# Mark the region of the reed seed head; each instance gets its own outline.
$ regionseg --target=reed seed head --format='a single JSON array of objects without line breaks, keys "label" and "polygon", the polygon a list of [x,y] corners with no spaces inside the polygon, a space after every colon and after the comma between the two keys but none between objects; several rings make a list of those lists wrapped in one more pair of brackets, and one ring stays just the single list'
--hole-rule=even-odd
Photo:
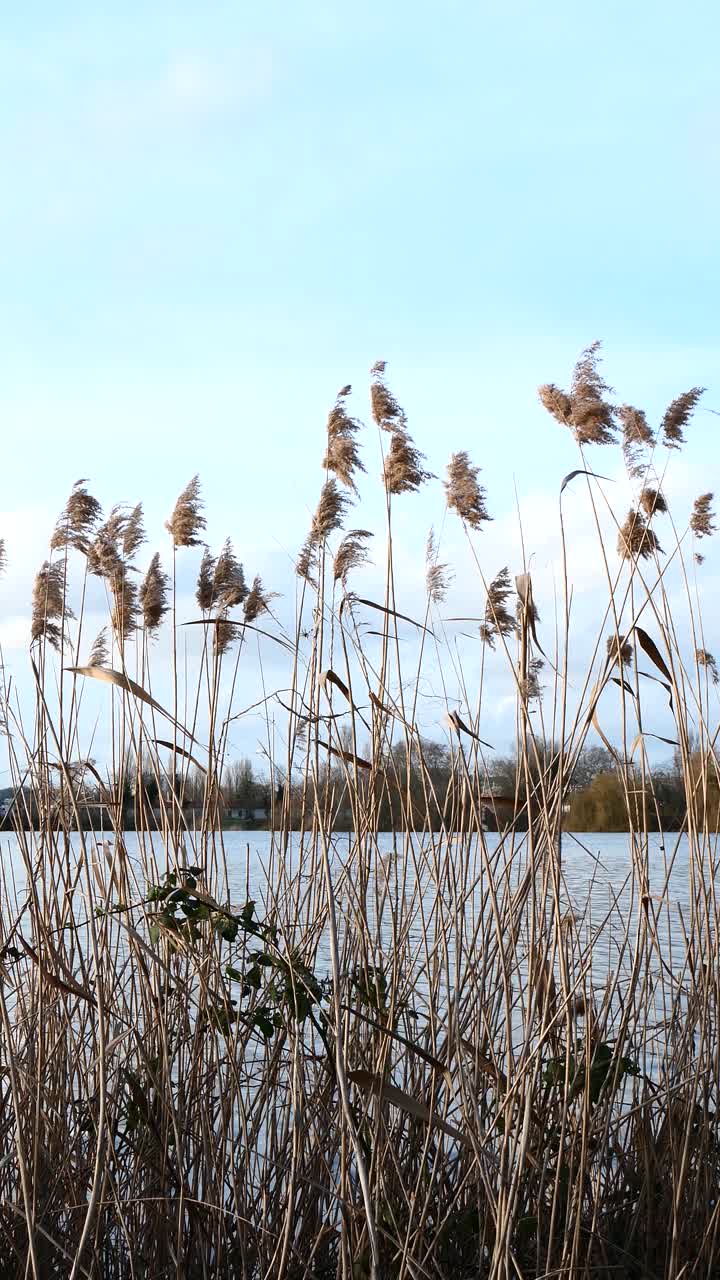
[{"label": "reed seed head", "polygon": [[116,570],[109,579],[109,586],[111,594],[110,618],[118,640],[121,646],[138,627],[138,586],[129,575],[127,566],[121,561]]},{"label": "reed seed head", "polygon": [[562,425],[571,426],[572,410],[572,401],[568,394],[554,384],[543,384],[538,389],[538,395],[545,409]]},{"label": "reed seed head", "polygon": [[104,626],[96,637],[91,648],[88,660],[88,665],[93,666],[109,666],[109,652],[107,640],[107,630]]},{"label": "reed seed head", "polygon": [[472,466],[467,451],[452,453],[447,469],[448,478],[444,483],[446,491],[448,507],[454,510],[466,524],[475,529],[480,529],[482,524],[491,519],[485,506],[486,492],[478,481],[480,466]]},{"label": "reed seed head", "polygon": [[238,638],[240,633],[240,627],[237,623],[224,617],[222,617],[215,621],[213,645],[215,656],[220,657],[226,653]]},{"label": "reed seed head", "polygon": [[215,564],[212,592],[212,603],[218,605],[224,610],[234,607],[242,603],[249,592],[245,580],[243,566],[236,558],[231,540],[227,538]]},{"label": "reed seed head", "polygon": [[87,549],[88,541],[101,515],[101,505],[89,492],[86,487],[86,480],[80,479],[74,485],[63,512],[59,518],[52,536],[50,545],[52,550],[71,546],[83,552]]},{"label": "reed seed head", "polygon": [[169,608],[168,599],[169,577],[161,568],[159,553],[154,553],[144,579],[140,587],[139,598],[143,616],[144,627],[151,634],[156,633]]},{"label": "reed seed head", "polygon": [[623,405],[617,411],[617,416],[621,424],[624,444],[631,446],[637,446],[652,448],[655,442],[654,435],[648,423],[645,412],[630,405]]},{"label": "reed seed head", "polygon": [[146,539],[143,522],[143,506],[139,502],[129,513],[126,518],[122,534],[122,555],[127,560],[131,560],[133,555]]},{"label": "reed seed head", "polygon": [[539,680],[540,674],[545,664],[541,658],[532,658],[528,665],[528,669],[527,678],[519,682],[520,690],[520,695],[523,701],[527,703],[533,700],[540,700],[542,696],[542,689]]},{"label": "reed seed head", "polygon": [[643,411],[629,405],[623,405],[616,412],[622,428],[623,440],[622,448],[628,475],[632,477],[642,477],[647,470],[648,462],[646,451],[652,450],[655,443],[654,436]]},{"label": "reed seed head", "polygon": [[508,567],[499,571],[488,587],[484,620],[480,627],[480,636],[483,643],[494,649],[497,636],[507,637],[517,632],[517,622],[506,605],[513,591]]},{"label": "reed seed head", "polygon": [[627,517],[619,532],[618,539],[618,553],[622,559],[631,559],[648,558],[654,553],[661,552],[660,544],[654,532],[647,523],[642,513],[638,510],[631,509],[628,513]]},{"label": "reed seed head", "polygon": [[429,532],[426,548],[426,587],[429,600],[435,604],[440,604],[445,600],[453,576],[447,564],[438,562],[438,550],[432,527]]},{"label": "reed seed head", "polygon": [[696,658],[699,665],[707,670],[711,678],[714,685],[717,685],[720,678],[715,657],[705,649],[699,648],[696,651]]},{"label": "reed seed head", "polygon": [[109,517],[96,531],[92,540],[85,549],[89,573],[111,581],[114,576],[122,571],[122,562],[120,547],[124,538],[127,517],[121,506],[115,506],[111,511]]},{"label": "reed seed head", "polygon": [[199,476],[195,475],[182,492],[178,498],[170,520],[166,522],[166,529],[172,535],[174,547],[199,545],[201,541],[199,534],[207,525],[202,513]]},{"label": "reed seed head", "polygon": [[361,460],[357,443],[355,437],[362,425],[360,421],[351,417],[346,410],[344,400],[351,390],[349,385],[341,390],[329,415],[327,427],[327,447],[322,466],[333,472],[344,485],[357,492],[354,476],[355,471],[365,472],[365,468]]},{"label": "reed seed head", "polygon": [[251,623],[262,614],[268,612],[271,600],[277,597],[277,593],[266,591],[263,587],[261,578],[256,575],[249,593],[245,600],[243,608],[245,623]]},{"label": "reed seed head", "polygon": [[317,568],[317,547],[312,535],[308,535],[301,549],[296,562],[296,572],[298,576],[304,579],[312,586],[317,586],[317,580],[315,576]]},{"label": "reed seed head", "polygon": [[31,642],[45,638],[54,649],[59,650],[62,639],[64,622],[74,616],[65,599],[67,561],[63,558],[52,562],[45,561],[35,579],[32,597],[31,620]]},{"label": "reed seed head", "polygon": [[207,613],[213,606],[213,587],[215,575],[215,559],[206,546],[203,553],[196,588],[196,600],[201,610]]},{"label": "reed seed head", "polygon": [[360,567],[369,561],[368,549],[365,544],[372,536],[371,531],[359,529],[350,531],[343,539],[339,545],[333,561],[333,576],[335,581],[341,581],[344,588],[347,588],[347,580],[350,572]]},{"label": "reed seed head", "polygon": [[598,370],[600,343],[595,341],[583,351],[574,369],[570,391],[566,392],[554,384],[545,384],[539,388],[539,396],[544,406],[555,419],[572,430],[579,445],[614,443],[616,428],[614,419],[615,407],[607,403],[604,397],[611,389],[603,380]]},{"label": "reed seed head", "polygon": [[340,527],[349,502],[349,497],[339,489],[337,483],[334,479],[328,479],[322,487],[317,509],[313,518],[310,537],[316,545],[325,540],[329,535]]},{"label": "reed seed head", "polygon": [[644,487],[641,492],[639,501],[646,515],[650,518],[657,513],[663,513],[667,512],[667,504],[664,497],[661,492],[651,487]]},{"label": "reed seed head", "polygon": [[386,361],[377,361],[371,369],[371,408],[373,419],[380,428],[389,432],[406,432],[407,420],[405,413],[384,381],[384,374],[386,367]]},{"label": "reed seed head", "polygon": [[698,402],[704,392],[704,388],[695,387],[677,397],[669,406],[661,422],[661,431],[663,438],[663,443],[669,448],[679,448],[685,439],[683,429],[687,425]]},{"label": "reed seed head", "polygon": [[607,638],[607,655],[612,667],[616,665],[627,666],[631,663],[633,651],[632,646],[628,639],[624,636],[620,635],[614,635]]},{"label": "reed seed head", "polygon": [[695,501],[690,519],[690,527],[697,538],[710,536],[717,530],[714,521],[714,513],[712,509],[713,493],[709,492],[699,496]]},{"label": "reed seed head", "polygon": [[432,474],[424,469],[422,464],[426,456],[416,448],[408,432],[396,429],[393,434],[388,452],[385,458],[383,473],[383,479],[387,493],[393,495],[408,492],[416,492],[423,483],[432,478]]}]

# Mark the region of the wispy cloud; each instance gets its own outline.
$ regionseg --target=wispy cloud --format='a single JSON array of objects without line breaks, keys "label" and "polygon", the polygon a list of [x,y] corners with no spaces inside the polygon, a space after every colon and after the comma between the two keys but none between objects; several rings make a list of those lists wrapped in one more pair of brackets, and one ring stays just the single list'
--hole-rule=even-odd
[{"label": "wispy cloud", "polygon": [[219,117],[234,114],[266,98],[271,90],[274,72],[273,60],[265,50],[245,49],[241,54],[221,60],[192,53],[176,53],[152,75],[138,81],[125,78],[95,89],[87,104],[95,129],[119,136],[136,134],[141,130],[185,128],[217,121]]}]

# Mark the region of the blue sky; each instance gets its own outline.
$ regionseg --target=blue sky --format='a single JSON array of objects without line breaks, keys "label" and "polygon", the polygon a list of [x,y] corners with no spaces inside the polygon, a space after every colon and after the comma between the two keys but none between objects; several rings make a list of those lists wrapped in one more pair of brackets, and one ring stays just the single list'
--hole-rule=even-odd
[{"label": "blue sky", "polygon": [[[0,205],[0,411],[6,445],[1,509],[10,553],[5,615],[20,620],[32,570],[73,480],[86,475],[103,502],[143,500],[157,535],[179,489],[199,470],[206,494],[214,543],[231,534],[250,571],[283,578],[318,492],[325,415],[338,387],[350,380],[357,390],[354,412],[366,414],[367,367],[383,356],[415,437],[439,473],[451,448],[466,448],[483,467],[495,513],[511,513],[517,492],[539,511],[575,458],[570,441],[536,404],[537,383],[565,380],[578,350],[597,335],[604,339],[609,380],[655,416],[676,393],[700,381],[716,408],[720,280],[717,249],[720,107],[717,83],[718,9],[708,3],[583,6],[565,2],[363,3],[143,3],[62,5],[29,1],[4,13],[0,46],[2,199]],[[698,414],[697,436],[682,464],[683,492],[707,486],[707,464],[717,467],[716,419]],[[443,505],[439,488],[400,521],[409,549]],[[19,622],[4,631],[5,652],[20,644]]]}]

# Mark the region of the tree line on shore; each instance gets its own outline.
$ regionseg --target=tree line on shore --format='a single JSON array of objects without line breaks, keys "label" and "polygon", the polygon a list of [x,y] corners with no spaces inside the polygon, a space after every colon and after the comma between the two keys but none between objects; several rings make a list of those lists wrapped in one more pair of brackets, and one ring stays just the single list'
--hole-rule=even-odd
[{"label": "tree line on shore", "polygon": [[[482,769],[442,743],[424,738],[413,744],[398,743],[388,752],[382,766],[361,782],[372,791],[372,806],[378,830],[403,829],[414,821],[430,821],[433,829],[501,828],[511,821],[522,827],[533,808],[558,767],[558,748],[546,741],[530,762],[521,767],[514,753],[493,757]],[[687,782],[679,753],[643,775],[636,769],[621,769],[611,750],[593,745],[582,750],[567,781],[563,826],[576,831],[626,831],[630,815],[647,830],[682,830],[687,821]],[[340,760],[293,772],[289,780],[276,770],[272,777],[256,768],[251,759],[243,758],[224,766],[220,790],[212,799],[212,811],[217,825],[269,828],[283,820],[294,829],[309,828],[318,815],[335,830],[353,830],[357,780],[350,777],[352,765]],[[169,807],[180,805],[190,821],[203,814],[208,805],[207,777],[197,766],[175,776],[174,791],[169,773],[160,778],[146,760],[138,764],[127,760],[108,785],[95,785],[85,774],[76,794],[82,826],[96,827],[98,809],[107,808],[107,818],[127,829],[161,826]],[[711,830],[720,828],[720,788],[715,756],[710,770],[704,767],[706,753],[695,743],[689,755],[691,778],[697,780],[700,821]],[[14,813],[7,803],[5,824],[38,825],[42,803],[52,813],[68,803],[60,785],[17,792]]]}]

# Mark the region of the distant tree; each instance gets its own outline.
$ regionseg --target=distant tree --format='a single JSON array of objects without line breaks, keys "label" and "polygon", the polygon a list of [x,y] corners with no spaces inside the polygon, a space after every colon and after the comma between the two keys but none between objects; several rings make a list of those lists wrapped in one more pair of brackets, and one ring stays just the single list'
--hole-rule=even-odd
[{"label": "distant tree", "polygon": [[652,797],[651,787],[648,783],[643,794],[640,776],[630,776],[626,788],[617,770],[596,775],[586,788],[573,792],[565,825],[569,830],[615,832],[628,831],[631,821],[633,827],[656,831],[658,826],[656,809]]}]

